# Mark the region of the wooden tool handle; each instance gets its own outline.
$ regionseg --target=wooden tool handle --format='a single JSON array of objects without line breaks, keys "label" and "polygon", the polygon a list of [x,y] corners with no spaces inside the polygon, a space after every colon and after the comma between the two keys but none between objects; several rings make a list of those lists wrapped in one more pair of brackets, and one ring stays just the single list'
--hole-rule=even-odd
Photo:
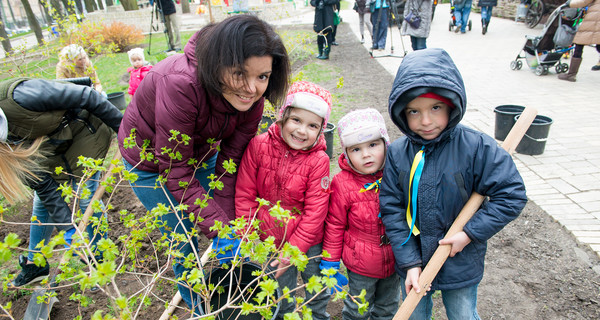
[{"label": "wooden tool handle", "polygon": [[[426,289],[431,283],[449,256],[451,249],[451,245],[440,245],[436,250],[420,276],[418,281],[421,289],[421,293],[416,293],[414,289],[409,292],[398,311],[392,320],[404,320],[408,319],[418,304],[421,298],[427,293]],[[530,107],[526,107],[502,144],[502,148],[511,154],[513,153],[516,147],[537,115],[537,109]],[[463,230],[464,226],[477,211],[484,201],[485,197],[477,193],[473,193],[457,217],[444,238],[445,240]]]}]

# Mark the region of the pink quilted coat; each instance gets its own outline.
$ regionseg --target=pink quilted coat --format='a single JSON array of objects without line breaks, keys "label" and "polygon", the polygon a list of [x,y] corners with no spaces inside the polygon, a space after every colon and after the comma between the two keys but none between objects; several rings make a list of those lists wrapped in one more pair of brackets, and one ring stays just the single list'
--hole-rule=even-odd
[{"label": "pink quilted coat", "polygon": [[329,159],[325,152],[326,146],[324,138],[321,134],[317,143],[311,150],[292,150],[284,141],[281,135],[281,130],[279,124],[272,124],[267,132],[253,138],[250,142],[243,157],[238,174],[236,188],[236,217],[244,216],[248,220],[255,215],[258,204],[255,198],[261,198],[269,201],[273,204],[280,200],[282,208],[290,210],[295,218],[290,220],[286,225],[269,215],[268,208],[262,207],[256,215],[256,219],[262,221],[260,227],[261,239],[265,240],[269,236],[274,236],[277,245],[287,242],[298,247],[304,254],[312,246],[322,242],[324,223],[327,214],[329,199]]}]

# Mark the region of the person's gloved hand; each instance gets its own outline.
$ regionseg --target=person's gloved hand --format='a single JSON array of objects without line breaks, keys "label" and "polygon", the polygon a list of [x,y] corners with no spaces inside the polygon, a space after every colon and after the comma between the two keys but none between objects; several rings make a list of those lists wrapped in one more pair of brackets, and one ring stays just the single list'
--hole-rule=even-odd
[{"label": "person's gloved hand", "polygon": [[240,252],[240,248],[241,240],[237,238],[235,233],[232,232],[225,237],[221,238],[217,237],[213,238],[212,246],[212,250],[216,252],[216,257],[219,261],[220,264],[230,263],[236,255],[241,256]]},{"label": "person's gloved hand", "polygon": [[332,276],[328,276],[331,278],[332,277],[336,279],[337,281],[337,285],[336,285],[332,288],[331,289],[331,294],[335,294],[336,292],[340,292],[342,291],[342,287],[348,284],[348,280],[346,276],[345,276],[339,272],[340,265],[340,261],[331,261],[321,260],[321,262],[319,266],[321,270],[330,269],[334,269],[338,271]]}]

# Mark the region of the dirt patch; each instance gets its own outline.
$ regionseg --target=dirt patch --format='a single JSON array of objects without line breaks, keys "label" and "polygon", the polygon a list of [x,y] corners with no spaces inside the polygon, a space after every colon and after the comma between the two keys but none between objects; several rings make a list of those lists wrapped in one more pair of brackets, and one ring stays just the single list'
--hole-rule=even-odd
[{"label": "dirt patch", "polygon": [[[478,310],[482,319],[600,319],[600,275],[591,268],[600,269],[600,260],[588,247],[579,245],[573,236],[533,203],[529,202],[521,216],[489,241],[484,278],[479,287]],[[386,119],[391,138],[396,139],[401,135],[387,115],[387,102],[393,79],[368,53],[358,41],[346,23],[339,25],[337,39],[340,45],[332,48],[330,60],[322,61],[310,58],[295,65],[293,69],[298,70],[303,64],[315,63],[326,68],[333,64],[339,72],[330,83],[319,83],[330,90],[336,98],[337,112],[343,113],[357,108],[372,107],[380,110]],[[93,304],[88,308],[80,308],[77,303],[68,299],[74,290],[66,288],[58,291],[59,302],[53,307],[51,319],[72,319],[78,315],[88,320],[96,309],[109,310],[107,298],[102,292],[92,295]],[[150,306],[141,308],[138,319],[157,319],[164,309],[164,302],[171,299],[176,288],[168,283],[161,283]],[[30,291],[7,290],[0,297],[0,303],[5,306],[8,301],[13,303],[13,317],[21,320],[30,297]],[[138,215],[144,214],[144,209],[129,188],[121,188],[112,203],[118,209],[126,209]],[[129,293],[139,289],[141,278],[131,275],[117,277],[118,286]],[[1,225],[0,240],[9,232],[16,232],[25,242],[28,238],[28,228],[23,226]],[[110,221],[113,231],[110,237],[116,242],[118,236],[129,231],[119,228],[118,215],[116,209],[110,213]],[[434,300],[434,319],[446,319],[441,299],[436,293]],[[334,319],[341,319],[342,302],[332,302],[327,309]],[[21,222],[29,221],[30,208],[23,208],[11,219]],[[332,175],[337,173],[337,157],[342,151],[335,140]],[[141,249],[140,256],[152,253],[149,243]],[[338,77],[343,77],[344,86],[336,88]],[[13,263],[11,273],[19,272],[18,267]],[[184,312],[177,312],[178,318],[185,318]],[[142,267],[152,271],[153,266],[149,264]],[[295,26],[309,30],[312,26]],[[165,276],[172,276],[171,270],[167,270]],[[316,36],[314,46],[316,51]]]}]

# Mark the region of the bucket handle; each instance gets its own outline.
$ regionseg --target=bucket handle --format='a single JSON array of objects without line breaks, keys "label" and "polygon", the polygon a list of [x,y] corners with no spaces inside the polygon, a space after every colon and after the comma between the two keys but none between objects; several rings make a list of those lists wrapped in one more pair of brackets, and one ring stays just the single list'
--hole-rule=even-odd
[{"label": "bucket handle", "polygon": [[536,142],[546,142],[548,138],[547,137],[545,138],[534,138],[526,134],[524,134],[524,137],[528,137],[527,138]]}]

